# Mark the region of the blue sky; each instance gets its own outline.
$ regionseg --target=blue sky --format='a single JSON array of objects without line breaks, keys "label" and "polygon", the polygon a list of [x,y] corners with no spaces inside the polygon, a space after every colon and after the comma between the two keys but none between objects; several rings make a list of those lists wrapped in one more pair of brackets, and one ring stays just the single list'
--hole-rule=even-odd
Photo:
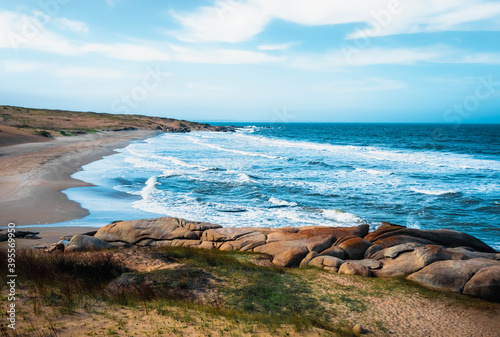
[{"label": "blue sky", "polygon": [[481,0],[404,1],[400,0],[225,0],[221,1],[55,0],[4,0],[0,5],[0,104],[34,107],[117,113],[143,114],[197,120],[228,120],[282,122],[411,122],[462,123],[500,123],[500,2]]}]

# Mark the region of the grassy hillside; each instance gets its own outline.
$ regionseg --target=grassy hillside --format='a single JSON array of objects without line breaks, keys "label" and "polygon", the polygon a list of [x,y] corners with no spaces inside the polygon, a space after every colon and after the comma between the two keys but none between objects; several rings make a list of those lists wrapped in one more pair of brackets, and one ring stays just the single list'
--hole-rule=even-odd
[{"label": "grassy hillside", "polygon": [[25,134],[29,139],[29,135],[36,135],[45,137],[66,136],[96,132],[106,130],[131,130],[135,129],[156,130],[161,130],[169,132],[187,132],[195,130],[228,131],[229,128],[205,124],[167,118],[145,116],[141,115],[119,115],[103,113],[87,112],[78,112],[58,110],[38,109],[8,106],[0,106],[0,138],[5,138],[10,134]]}]

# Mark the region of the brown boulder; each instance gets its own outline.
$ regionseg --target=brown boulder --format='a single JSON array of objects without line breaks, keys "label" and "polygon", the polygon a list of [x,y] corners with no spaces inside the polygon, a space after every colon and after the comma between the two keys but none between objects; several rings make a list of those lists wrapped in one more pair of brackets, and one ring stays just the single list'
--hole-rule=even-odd
[{"label": "brown boulder", "polygon": [[465,285],[463,290],[463,294],[482,298],[490,301],[499,302],[500,304],[500,265],[483,268],[476,272],[476,273]]},{"label": "brown boulder", "polygon": [[105,249],[111,247],[108,243],[101,240],[92,236],[80,235],[74,235],[64,250],[64,252],[74,252],[85,251]]},{"label": "brown boulder", "polygon": [[408,279],[432,289],[444,291],[449,291],[457,293],[461,293],[465,285],[477,271],[483,268],[494,266],[500,266],[500,262],[480,258],[475,259],[465,260],[452,260],[435,262],[419,271],[408,276]]},{"label": "brown boulder", "polygon": [[319,255],[317,252],[312,251],[308,253],[305,258],[301,261],[299,266],[302,267],[304,267],[308,265],[310,261]]},{"label": "brown boulder", "polygon": [[413,251],[400,252],[395,258],[385,257],[379,261],[382,263],[382,268],[373,272],[378,277],[384,277],[407,276],[437,261],[448,260],[449,256],[441,247],[433,245],[416,247]]},{"label": "brown boulder", "polygon": [[340,259],[345,260],[348,258],[346,251],[341,248],[337,246],[333,246],[321,252],[320,255],[325,255],[335,257]]},{"label": "brown boulder", "polygon": [[305,258],[309,251],[306,246],[310,242],[307,240],[296,240],[292,241],[287,241],[279,242],[279,241],[268,243],[264,245],[259,246],[253,249],[254,252],[262,253],[270,255],[273,257],[273,264],[284,267],[294,267],[299,266],[301,260]]},{"label": "brown boulder", "polygon": [[225,227],[223,228],[209,229],[203,232],[201,239],[204,241],[222,242],[231,241],[235,241],[240,237],[251,233],[255,231],[255,229],[242,227]]},{"label": "brown boulder", "polygon": [[360,260],[364,258],[366,250],[373,244],[369,241],[362,238],[353,236],[349,236],[339,240],[335,245],[341,248],[346,252],[350,259]]},{"label": "brown boulder", "polygon": [[199,235],[195,232],[215,228],[220,228],[221,226],[208,223],[190,221],[182,219],[169,217],[164,217],[156,219],[146,219],[127,221],[121,221],[107,225],[98,230],[95,237],[108,242],[124,242],[132,244],[137,244],[144,240],[162,240],[185,239],[191,240],[195,239],[199,239]]},{"label": "brown boulder", "polygon": [[333,271],[337,272],[341,266],[345,261],[341,259],[331,256],[326,255],[324,256],[318,256],[312,259],[308,264],[309,266],[313,266]]},{"label": "brown boulder", "polygon": [[[469,247],[477,251],[491,253],[495,253],[497,251],[480,240],[467,234],[451,230],[423,230],[415,229],[383,222],[381,226],[374,231],[365,236],[365,239],[378,244],[388,247],[399,244],[411,242],[422,243],[424,244],[433,243],[446,247]],[[398,237],[391,239],[388,238],[396,236]]]},{"label": "brown boulder", "polygon": [[347,261],[341,265],[338,271],[340,274],[355,275],[359,275],[368,277],[372,275],[371,269],[362,264],[356,262],[359,262],[357,261]]}]

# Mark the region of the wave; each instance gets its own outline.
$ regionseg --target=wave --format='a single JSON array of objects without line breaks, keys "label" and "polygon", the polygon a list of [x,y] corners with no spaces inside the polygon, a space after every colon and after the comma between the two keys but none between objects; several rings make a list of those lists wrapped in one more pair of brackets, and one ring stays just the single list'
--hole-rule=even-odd
[{"label": "wave", "polygon": [[356,173],[357,172],[368,173],[368,174],[377,176],[384,175],[389,175],[394,173],[390,172],[386,172],[373,169],[369,169],[355,168]]},{"label": "wave", "polygon": [[457,190],[434,190],[420,189],[413,187],[411,187],[411,190],[417,193],[419,193],[429,195],[433,195],[437,196],[439,195],[456,194],[461,192]]},{"label": "wave", "polygon": [[237,134],[238,137],[252,141],[258,142],[265,146],[271,146],[281,148],[291,148],[334,153],[348,158],[352,156],[357,157],[364,158],[371,161],[375,160],[395,162],[405,164],[412,164],[437,167],[446,168],[452,168],[460,170],[469,169],[481,170],[485,169],[489,170],[500,171],[500,161],[475,158],[471,155],[451,153],[439,153],[431,151],[409,151],[384,149],[367,146],[341,145],[322,143],[316,143],[304,141],[297,141],[287,140],[244,134]]},{"label": "wave", "polygon": [[225,148],[215,145],[202,142],[194,138],[190,139],[196,144],[204,146],[221,151],[234,153],[247,156],[257,157],[261,157],[271,159],[279,159],[279,157],[265,154],[246,151],[241,150],[229,149]]},{"label": "wave", "polygon": [[327,210],[322,210],[322,215],[326,218],[331,219],[344,224],[356,224],[356,225],[365,223],[365,221],[353,214],[339,210],[333,209],[325,209]]},{"label": "wave", "polygon": [[297,203],[295,202],[290,202],[273,197],[270,197],[268,201],[273,204],[278,206],[279,207],[288,207],[288,206],[292,207],[297,206]]}]

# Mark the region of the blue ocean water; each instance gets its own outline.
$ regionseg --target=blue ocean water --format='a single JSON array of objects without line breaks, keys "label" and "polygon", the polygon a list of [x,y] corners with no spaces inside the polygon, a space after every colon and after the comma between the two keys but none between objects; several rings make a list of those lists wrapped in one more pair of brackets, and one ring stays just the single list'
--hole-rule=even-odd
[{"label": "blue ocean water", "polygon": [[71,198],[92,212],[88,217],[63,224],[99,226],[118,220],[172,216],[215,223],[227,226],[266,226],[271,227],[315,225],[348,226],[366,223],[374,228],[385,221],[423,229],[452,229],[469,233],[500,249],[500,125],[473,125],[361,124],[258,124],[245,127],[234,133],[194,132],[187,134],[166,133],[143,141],[135,142],[115,154],[86,166],[73,176],[97,186],[74,188],[64,191]]}]

